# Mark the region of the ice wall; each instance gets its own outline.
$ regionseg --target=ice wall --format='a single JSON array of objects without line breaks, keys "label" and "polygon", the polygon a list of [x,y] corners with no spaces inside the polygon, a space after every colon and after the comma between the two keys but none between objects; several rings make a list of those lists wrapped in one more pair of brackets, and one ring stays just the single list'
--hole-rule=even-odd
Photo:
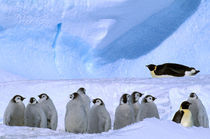
[{"label": "ice wall", "polygon": [[[198,47],[191,47],[193,42],[191,37],[183,40],[179,39],[175,41],[181,45],[175,46],[174,40],[167,42],[169,43],[164,50],[159,51],[158,49],[163,49],[163,45],[173,36],[179,32],[188,28],[188,24],[193,24],[198,27],[197,30],[190,30],[181,34],[180,38],[189,34],[194,38],[199,37],[207,41],[208,30],[203,34],[201,31],[203,26],[208,26],[208,11],[200,16],[196,16],[200,11],[209,10],[209,2],[204,0],[200,4],[200,0],[185,0],[181,1],[177,0],[118,0],[114,1],[110,0],[104,0],[100,1],[94,0],[69,0],[57,1],[49,0],[25,1],[1,0],[0,5],[0,69],[31,79],[57,79],[80,78],[95,78],[100,77],[104,78],[115,77],[148,77],[149,75],[144,66],[148,63],[179,62],[200,68],[204,68],[202,59],[195,61],[190,57],[191,51],[197,51]],[[175,54],[168,56],[168,49],[174,50]],[[204,43],[201,39],[196,44],[204,44],[203,48],[209,43]],[[186,54],[181,56],[178,49],[182,49],[185,46],[183,53]],[[196,13],[189,19],[188,18],[196,11]],[[202,18],[207,18],[206,20],[199,21]],[[207,55],[208,51],[201,51]],[[207,70],[203,70],[203,73],[207,73]],[[191,18],[195,18],[191,22]],[[177,33],[173,33],[178,29]],[[179,38],[179,36],[174,37]]]}]

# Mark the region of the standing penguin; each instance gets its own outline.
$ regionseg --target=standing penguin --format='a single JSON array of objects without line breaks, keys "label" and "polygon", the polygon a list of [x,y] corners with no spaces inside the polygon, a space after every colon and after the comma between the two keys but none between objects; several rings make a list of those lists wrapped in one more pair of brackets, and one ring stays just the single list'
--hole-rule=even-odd
[{"label": "standing penguin", "polygon": [[58,118],[56,109],[52,101],[47,94],[43,93],[38,96],[40,98],[39,100],[39,104],[40,102],[41,106],[43,109],[47,118],[47,127],[50,129],[56,130],[57,126]]},{"label": "standing penguin", "polygon": [[133,105],[134,111],[135,120],[137,120],[136,117],[137,119],[137,115],[139,111],[140,107],[139,99],[143,94],[139,92],[135,91],[131,94],[131,104]]},{"label": "standing penguin", "polygon": [[208,128],[209,126],[209,122],[207,113],[205,108],[201,101],[196,94],[197,93],[191,93],[188,99],[188,103],[189,102],[192,104],[189,106],[189,110],[191,111],[194,124],[194,125],[198,127],[201,126],[205,128]]},{"label": "standing penguin", "polygon": [[25,126],[34,127],[47,128],[47,119],[44,112],[42,108],[38,102],[34,97],[31,97],[29,103],[26,108],[25,111],[24,119],[25,125]]},{"label": "standing penguin", "polygon": [[22,102],[25,98],[19,95],[15,95],[10,101],[5,111],[4,116],[3,122],[5,125],[12,126],[24,126],[24,116],[25,106],[23,102]]},{"label": "standing penguin", "polygon": [[88,133],[99,133],[107,131],[110,129],[111,129],[111,119],[109,114],[105,107],[105,105],[103,101],[99,98],[97,98],[93,100],[94,105],[90,110],[88,117]]},{"label": "standing penguin", "polygon": [[78,89],[77,92],[82,98],[82,100],[83,100],[86,112],[88,115],[90,108],[90,104],[91,102],[89,96],[86,95],[86,89],[82,87]]},{"label": "standing penguin", "polygon": [[182,103],[179,110],[176,112],[172,120],[173,121],[177,123],[181,123],[184,127],[192,127],[193,125],[193,121],[191,111],[189,110],[189,106],[192,104],[187,101],[185,101],[183,102]]},{"label": "standing penguin", "polygon": [[71,100],[67,103],[66,107],[65,122],[65,129],[67,132],[78,133],[85,133],[87,130],[87,115],[83,101],[81,96],[76,92],[72,94],[71,93],[70,98]]},{"label": "standing penguin", "polygon": [[151,95],[148,95],[146,96],[142,99],[139,111],[137,117],[137,121],[141,121],[145,119],[146,118],[150,118],[155,117],[159,119],[160,119],[157,107],[155,103],[154,104],[154,100],[157,99]]},{"label": "standing penguin", "polygon": [[116,109],[115,114],[114,129],[119,129],[131,124],[135,122],[134,112],[133,108],[131,104],[131,100],[129,99],[131,99],[129,94],[123,94],[120,99],[120,103],[118,107]]},{"label": "standing penguin", "polygon": [[147,65],[145,66],[149,69],[152,76],[153,77],[174,77],[172,76],[176,77],[191,76],[195,75],[199,72],[201,71],[195,69],[195,68],[182,65],[173,63],[164,63],[166,64],[159,65],[149,64],[151,65]]}]

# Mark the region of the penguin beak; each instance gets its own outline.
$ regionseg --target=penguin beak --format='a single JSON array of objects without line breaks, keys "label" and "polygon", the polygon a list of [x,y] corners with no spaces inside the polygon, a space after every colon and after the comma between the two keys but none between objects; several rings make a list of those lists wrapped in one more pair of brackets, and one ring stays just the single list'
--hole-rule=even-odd
[{"label": "penguin beak", "polygon": [[23,101],[25,98],[23,96],[21,100]]},{"label": "penguin beak", "polygon": [[156,97],[153,97],[153,101],[157,99]]},{"label": "penguin beak", "polygon": [[149,65],[146,65],[147,68]]},{"label": "penguin beak", "polygon": [[41,95],[38,95],[39,98],[41,98]]}]

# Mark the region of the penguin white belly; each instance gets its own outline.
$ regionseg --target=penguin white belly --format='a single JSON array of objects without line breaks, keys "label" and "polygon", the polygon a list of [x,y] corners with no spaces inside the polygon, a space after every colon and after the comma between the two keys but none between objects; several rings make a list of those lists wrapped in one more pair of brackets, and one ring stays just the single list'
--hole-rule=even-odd
[{"label": "penguin white belly", "polygon": [[181,123],[184,127],[192,127],[193,125],[192,119],[192,115],[190,111],[188,110],[183,110],[184,112],[184,114],[182,118]]},{"label": "penguin white belly", "polygon": [[157,75],[153,72],[155,71],[150,71],[151,76],[154,78],[163,78],[168,77],[172,77],[174,76],[166,75]]},{"label": "penguin white belly", "polygon": [[191,76],[196,72],[193,68],[191,71],[185,71],[185,76]]}]

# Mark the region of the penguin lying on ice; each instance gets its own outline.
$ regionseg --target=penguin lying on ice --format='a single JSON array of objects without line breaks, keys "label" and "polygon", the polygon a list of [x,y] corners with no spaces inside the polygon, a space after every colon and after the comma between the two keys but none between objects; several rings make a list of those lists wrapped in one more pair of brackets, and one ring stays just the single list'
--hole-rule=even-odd
[{"label": "penguin lying on ice", "polygon": [[152,64],[145,66],[149,69],[152,76],[153,77],[176,77],[191,76],[195,75],[199,72],[201,71],[195,69],[195,68],[182,65],[173,63],[167,63],[160,65],[156,65]]}]

